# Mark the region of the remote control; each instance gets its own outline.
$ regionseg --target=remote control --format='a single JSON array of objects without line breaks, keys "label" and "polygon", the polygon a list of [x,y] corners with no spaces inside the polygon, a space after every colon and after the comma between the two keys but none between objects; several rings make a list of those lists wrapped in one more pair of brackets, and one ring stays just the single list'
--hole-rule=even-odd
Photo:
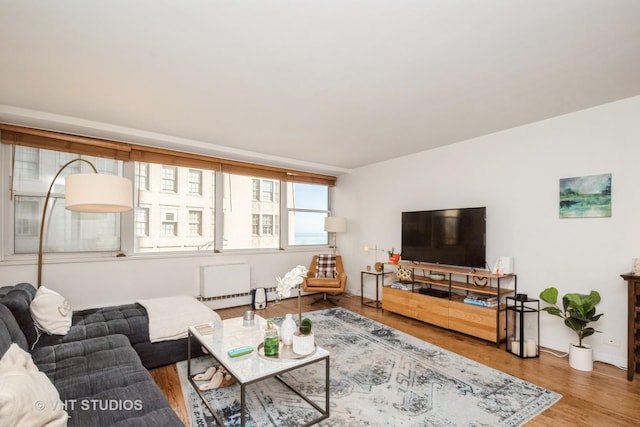
[{"label": "remote control", "polygon": [[234,349],[228,351],[228,355],[231,357],[236,357],[244,355],[251,353],[254,349],[250,346],[243,346],[245,347],[241,347]]}]

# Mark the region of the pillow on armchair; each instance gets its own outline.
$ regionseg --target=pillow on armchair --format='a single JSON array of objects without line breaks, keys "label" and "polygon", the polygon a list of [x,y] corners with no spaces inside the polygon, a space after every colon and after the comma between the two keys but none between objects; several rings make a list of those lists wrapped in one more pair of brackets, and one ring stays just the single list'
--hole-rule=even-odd
[{"label": "pillow on armchair", "polygon": [[316,274],[315,278],[336,278],[336,254],[319,254],[317,257]]}]

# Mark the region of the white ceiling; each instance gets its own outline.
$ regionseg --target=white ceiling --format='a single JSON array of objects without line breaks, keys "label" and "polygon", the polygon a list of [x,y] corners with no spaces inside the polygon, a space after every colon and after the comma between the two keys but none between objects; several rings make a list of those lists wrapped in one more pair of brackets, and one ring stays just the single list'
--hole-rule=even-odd
[{"label": "white ceiling", "polygon": [[640,0],[325,0],[196,0],[190,1],[132,0],[0,0],[0,121],[144,143],[335,174],[372,163],[460,141],[640,94]]}]

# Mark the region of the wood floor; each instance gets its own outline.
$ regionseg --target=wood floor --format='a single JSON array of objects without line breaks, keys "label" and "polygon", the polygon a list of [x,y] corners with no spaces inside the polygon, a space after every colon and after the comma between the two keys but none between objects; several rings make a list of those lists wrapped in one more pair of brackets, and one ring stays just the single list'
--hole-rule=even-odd
[{"label": "wood floor", "polygon": [[[361,305],[359,296],[345,296],[335,299],[340,306],[375,320],[468,358],[559,393],[563,396],[558,403],[529,422],[526,426],[640,426],[640,375],[636,375],[634,381],[627,381],[625,370],[596,361],[592,372],[577,371],[569,367],[567,358],[559,358],[543,351],[538,359],[521,359],[507,353],[503,346],[499,350],[494,344],[461,334],[449,331],[385,311]],[[188,425],[188,418],[175,365],[151,370],[157,384],[161,388],[179,417]],[[288,299],[277,305],[270,305],[257,313],[264,317],[274,317],[297,312],[297,299]],[[303,311],[321,310],[333,306],[326,301],[311,305],[316,296],[303,296]],[[223,319],[241,316],[248,306],[217,310]]]}]

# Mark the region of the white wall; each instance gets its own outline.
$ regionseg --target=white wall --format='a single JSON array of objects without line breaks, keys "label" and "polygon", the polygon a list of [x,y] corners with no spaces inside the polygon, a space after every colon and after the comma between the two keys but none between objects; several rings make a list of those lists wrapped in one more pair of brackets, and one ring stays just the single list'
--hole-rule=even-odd
[{"label": "white wall", "polygon": [[[138,299],[178,295],[198,296],[200,291],[200,265],[210,265],[246,262],[250,264],[252,283],[257,287],[275,287],[276,277],[281,276],[298,264],[308,266],[315,252],[303,251],[289,251],[285,254],[274,251],[241,255],[217,254],[197,256],[158,254],[152,256],[128,257],[89,261],[67,262],[46,261],[43,266],[42,284],[64,295],[74,309],[130,303]],[[37,272],[34,264],[0,266],[0,286],[11,285],[21,282],[36,283]]]},{"label": "white wall", "polygon": [[[518,290],[536,298],[545,287],[556,286],[561,293],[599,291],[604,299],[597,309],[605,314],[596,325],[602,332],[586,340],[593,346],[596,359],[626,367],[627,287],[620,274],[631,271],[631,258],[640,256],[640,167],[640,96],[405,157],[362,168],[339,178],[337,196],[338,215],[351,219],[347,234],[339,236],[338,244],[344,256],[350,279],[349,287],[353,293],[360,293],[359,272],[372,262],[374,256],[363,251],[364,244],[400,248],[401,211],[487,206],[487,261],[491,265],[499,255],[513,255],[518,279]],[[612,173],[612,218],[559,219],[559,178]],[[541,318],[541,345],[566,352],[575,334],[563,325],[560,319],[543,312]],[[603,344],[603,338],[614,338],[621,344],[617,347]],[[364,295],[372,298],[374,288],[370,284]],[[460,117],[460,126],[464,126],[464,117]]]}]

